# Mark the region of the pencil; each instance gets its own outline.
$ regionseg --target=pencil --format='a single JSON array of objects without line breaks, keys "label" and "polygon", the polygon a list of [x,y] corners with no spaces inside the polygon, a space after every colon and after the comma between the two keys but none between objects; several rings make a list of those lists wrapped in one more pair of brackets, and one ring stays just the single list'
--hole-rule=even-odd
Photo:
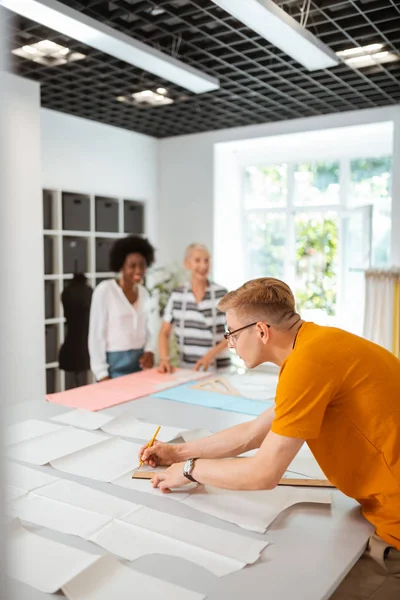
[{"label": "pencil", "polygon": [[[149,442],[147,446],[147,448],[148,448],[152,447],[161,428],[161,426],[158,426],[152,438]],[[143,461],[141,460],[139,464],[139,468],[143,465]]]}]

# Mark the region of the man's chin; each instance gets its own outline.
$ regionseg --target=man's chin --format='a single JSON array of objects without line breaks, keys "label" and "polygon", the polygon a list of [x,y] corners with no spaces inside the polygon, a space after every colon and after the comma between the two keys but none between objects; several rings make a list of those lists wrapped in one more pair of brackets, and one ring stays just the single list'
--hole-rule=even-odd
[{"label": "man's chin", "polygon": [[262,362],[252,361],[246,361],[245,359],[241,359],[243,360],[245,365],[247,369],[252,369],[260,365],[261,363]]}]

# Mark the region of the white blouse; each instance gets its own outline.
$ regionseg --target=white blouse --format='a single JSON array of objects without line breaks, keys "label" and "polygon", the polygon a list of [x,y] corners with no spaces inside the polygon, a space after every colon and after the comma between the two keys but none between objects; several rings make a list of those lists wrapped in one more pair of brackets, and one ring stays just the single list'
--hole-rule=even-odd
[{"label": "white blouse", "polygon": [[107,352],[143,349],[147,351],[153,351],[150,344],[150,334],[148,326],[149,316],[149,293],[142,285],[138,286],[138,300],[133,306],[126,297],[122,289],[115,280],[108,280],[98,284],[93,293],[91,307],[88,344],[91,368],[97,380],[107,377],[109,367],[106,356]]}]

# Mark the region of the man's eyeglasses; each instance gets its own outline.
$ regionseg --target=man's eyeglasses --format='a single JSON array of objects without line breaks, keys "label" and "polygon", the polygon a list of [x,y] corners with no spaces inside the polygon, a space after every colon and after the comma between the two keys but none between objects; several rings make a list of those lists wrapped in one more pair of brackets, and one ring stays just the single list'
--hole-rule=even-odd
[{"label": "man's eyeglasses", "polygon": [[[257,324],[260,321],[256,321],[230,332],[231,331],[227,331],[224,333],[224,337],[228,342],[231,347],[232,347],[236,344],[237,338],[237,334],[242,331]],[[266,324],[269,329],[270,325]],[[236,336],[234,337],[231,336]]]}]

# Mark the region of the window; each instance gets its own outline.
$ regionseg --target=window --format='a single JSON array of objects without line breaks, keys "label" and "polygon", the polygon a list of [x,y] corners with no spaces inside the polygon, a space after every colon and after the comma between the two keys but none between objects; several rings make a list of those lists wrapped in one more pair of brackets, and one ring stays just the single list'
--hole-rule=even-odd
[{"label": "window", "polygon": [[[343,324],[342,316],[350,305],[343,288],[352,289],[352,298],[357,291],[361,272],[368,266],[387,266],[390,260],[391,208],[390,186],[392,162],[390,157],[334,160],[247,166],[244,171],[244,195],[243,199],[244,243],[246,278],[269,276],[280,278],[288,282],[295,292],[298,309],[304,318],[323,324]],[[359,313],[355,329],[360,333],[360,308],[353,304],[347,313],[347,324],[353,320],[351,310]],[[352,271],[359,273],[352,281]]]},{"label": "window", "polygon": [[372,250],[371,262],[373,266],[380,267],[389,266],[390,258],[389,254],[391,229],[391,183],[392,161],[391,156],[381,158],[357,159],[350,161],[350,188],[348,198],[350,207],[356,207],[369,205],[373,207],[372,214]]}]

